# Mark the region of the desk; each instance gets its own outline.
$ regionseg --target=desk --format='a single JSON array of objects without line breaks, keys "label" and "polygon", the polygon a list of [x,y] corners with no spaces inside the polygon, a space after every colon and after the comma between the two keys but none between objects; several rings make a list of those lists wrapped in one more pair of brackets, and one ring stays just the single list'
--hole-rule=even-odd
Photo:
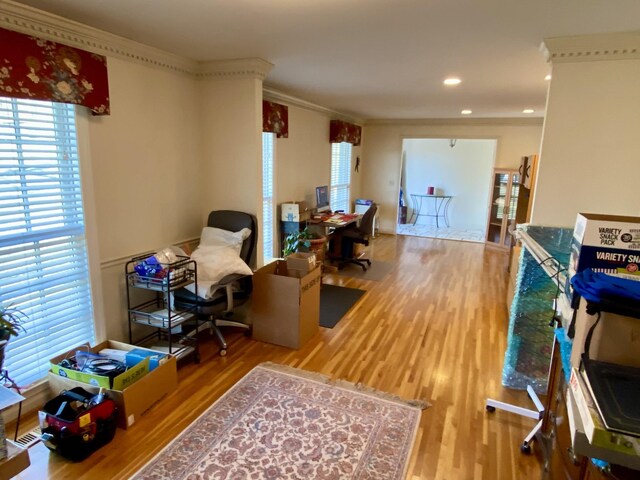
[{"label": "desk", "polygon": [[[443,219],[447,227],[449,226],[448,215],[448,210],[450,202],[453,197],[448,195],[411,194],[413,202],[413,211],[409,223],[411,223],[411,219],[415,218],[413,224],[415,225],[419,216],[435,217],[436,222],[436,228],[439,228],[439,219]],[[422,213],[423,203],[423,199],[433,198],[434,202],[434,213]]]},{"label": "desk", "polygon": [[357,214],[329,214],[320,216],[320,218],[316,218],[316,216],[312,216],[308,221],[308,225],[316,225],[328,228],[343,228],[354,223],[358,221],[361,215]]},{"label": "desk", "polygon": [[320,218],[316,218],[312,217],[307,224],[311,226],[315,225],[325,229],[324,233],[327,238],[330,245],[328,249],[329,259],[332,260],[336,260],[342,258],[341,245],[341,236],[340,231],[349,226],[350,226],[359,221],[362,215],[356,214],[332,214],[328,215],[324,215]]}]

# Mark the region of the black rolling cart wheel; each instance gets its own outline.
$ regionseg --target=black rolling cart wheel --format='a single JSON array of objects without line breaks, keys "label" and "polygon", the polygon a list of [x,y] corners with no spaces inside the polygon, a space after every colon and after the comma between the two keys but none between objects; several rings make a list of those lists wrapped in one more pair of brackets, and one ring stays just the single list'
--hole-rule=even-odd
[{"label": "black rolling cart wheel", "polygon": [[490,405],[486,405],[486,411],[490,413],[494,413],[496,409],[495,407]]},{"label": "black rolling cart wheel", "polygon": [[530,454],[531,452],[531,447],[529,443],[525,441],[522,444],[520,447],[521,452],[525,454]]}]

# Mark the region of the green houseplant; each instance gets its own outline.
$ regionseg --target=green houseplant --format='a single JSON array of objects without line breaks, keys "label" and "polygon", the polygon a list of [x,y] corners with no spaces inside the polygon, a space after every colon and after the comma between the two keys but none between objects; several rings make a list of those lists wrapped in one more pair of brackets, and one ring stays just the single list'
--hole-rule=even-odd
[{"label": "green houseplant", "polygon": [[284,258],[305,248],[309,248],[311,246],[311,242],[312,234],[308,231],[308,227],[303,230],[298,232],[293,232],[288,235],[287,236],[284,241],[283,256]]},{"label": "green houseplant", "polygon": [[284,240],[283,257],[285,258],[290,255],[297,252],[308,252],[310,251],[316,254],[317,261],[322,262],[324,258],[324,250],[326,242],[326,236],[314,232],[310,232],[306,226],[302,231],[290,233]]},{"label": "green houseplant", "polygon": [[21,311],[11,305],[7,306],[0,304],[0,371],[3,367],[6,346],[12,336],[16,336],[26,331],[23,326],[27,319],[26,315]]}]

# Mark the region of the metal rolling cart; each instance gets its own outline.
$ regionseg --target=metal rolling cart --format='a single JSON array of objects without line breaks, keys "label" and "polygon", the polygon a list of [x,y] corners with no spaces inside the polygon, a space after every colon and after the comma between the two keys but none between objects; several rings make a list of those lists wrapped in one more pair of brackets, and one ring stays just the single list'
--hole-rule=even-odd
[{"label": "metal rolling cart", "polygon": [[[154,274],[142,273],[136,270],[136,266],[148,259],[148,254],[131,259],[125,267],[129,332],[129,343],[142,346],[174,355],[178,360],[190,354],[197,364],[200,360],[198,341],[199,317],[197,313],[198,304],[185,308],[175,308],[173,300],[173,291],[197,282],[197,263],[188,257],[179,256],[177,261],[161,265],[160,271]],[[136,323],[148,328],[135,328]],[[143,291],[152,292],[144,295]],[[152,329],[148,333],[143,330]]]}]

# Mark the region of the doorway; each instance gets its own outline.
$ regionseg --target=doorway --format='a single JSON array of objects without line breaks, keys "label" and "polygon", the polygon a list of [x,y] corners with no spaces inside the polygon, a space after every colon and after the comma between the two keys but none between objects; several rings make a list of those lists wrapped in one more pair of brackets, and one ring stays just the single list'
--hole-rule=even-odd
[{"label": "doorway", "polygon": [[400,213],[396,230],[398,234],[467,241],[483,243],[485,239],[488,217],[488,204],[492,174],[497,148],[497,139],[454,139],[415,138],[403,140],[400,198]]}]

